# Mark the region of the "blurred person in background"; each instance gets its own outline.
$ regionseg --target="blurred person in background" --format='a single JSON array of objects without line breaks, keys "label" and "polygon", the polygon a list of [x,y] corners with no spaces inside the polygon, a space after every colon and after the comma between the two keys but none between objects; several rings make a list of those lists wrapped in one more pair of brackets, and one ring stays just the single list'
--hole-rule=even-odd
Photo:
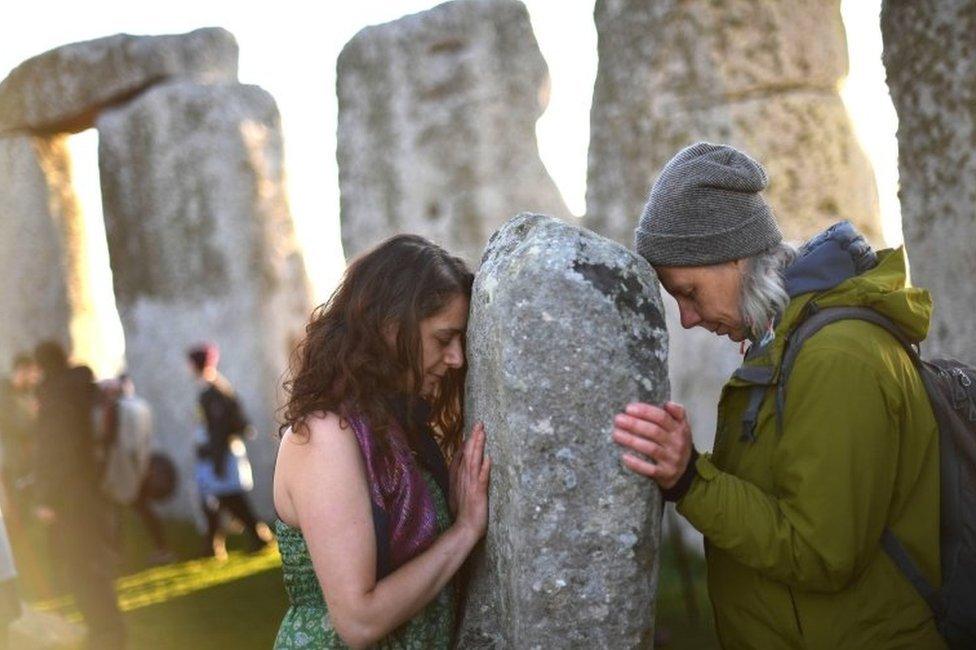
[{"label": "blurred person in background", "polygon": [[0,444],[2,448],[2,460],[0,464],[0,476],[2,480],[3,494],[2,513],[9,530],[18,535],[24,520],[24,514],[30,510],[30,494],[33,477],[32,457],[38,406],[36,392],[38,377],[38,370],[32,356],[28,354],[19,354],[14,358],[10,375],[0,383]]},{"label": "blurred person in background", "polygon": [[255,552],[263,549],[273,538],[269,526],[257,518],[246,495],[253,487],[253,480],[244,442],[244,437],[249,437],[251,428],[242,406],[231,385],[218,371],[219,349],[213,343],[205,343],[188,350],[187,357],[190,369],[199,387],[198,410],[200,425],[196,434],[197,455],[196,478],[207,526],[203,553],[221,559],[226,557],[225,538],[220,528],[220,514],[230,515],[241,523],[249,540],[248,551]]},{"label": "blurred person in background", "polygon": [[152,508],[152,503],[147,486],[147,480],[152,452],[154,428],[152,410],[147,401],[136,395],[134,383],[129,375],[123,374],[117,378],[103,383],[104,403],[100,420],[101,427],[100,438],[103,457],[101,479],[102,492],[115,503],[135,510],[150,537],[154,548],[149,559],[152,564],[162,564],[174,561],[176,557],[167,543],[162,523]]},{"label": "blurred person in background", "polygon": [[35,349],[35,358],[40,368],[42,380],[38,390],[38,410],[36,460],[37,505],[35,511],[36,517],[52,529],[53,557],[63,570],[70,590],[88,628],[89,648],[112,650],[125,647],[125,630],[114,589],[116,558],[111,543],[110,506],[101,496],[95,450],[94,411],[99,394],[91,371],[87,366],[70,367],[64,350],[57,342],[44,342]]}]

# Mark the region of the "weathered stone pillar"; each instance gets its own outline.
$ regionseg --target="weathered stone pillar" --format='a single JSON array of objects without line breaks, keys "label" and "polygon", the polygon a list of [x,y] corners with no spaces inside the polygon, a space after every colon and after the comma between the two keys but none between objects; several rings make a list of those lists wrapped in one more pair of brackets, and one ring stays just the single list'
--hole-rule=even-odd
[{"label": "weathered stone pillar", "polygon": [[[667,161],[683,147],[701,140],[735,145],[761,161],[771,180],[766,195],[788,240],[803,240],[833,222],[848,218],[875,243],[880,243],[880,219],[873,171],[855,139],[836,86],[847,71],[846,39],[837,0],[819,2],[742,0],[718,3],[707,0],[597,0],[595,11],[598,39],[599,62],[592,109],[585,225],[630,246],[637,221],[652,184]],[[671,376],[674,399],[688,406],[697,444],[708,449],[714,439],[716,406],[722,385],[741,362],[738,347],[701,329],[682,330],[674,301],[665,299],[671,342]]]},{"label": "weathered stone pillar", "polygon": [[746,0],[718,3],[707,0],[663,0],[651,3],[640,0],[597,0],[595,12],[599,59],[591,116],[586,225],[629,246],[635,223],[653,180],[670,157],[685,146],[700,140],[736,145],[762,161],[770,175],[768,198],[788,238],[806,238],[832,222],[848,218],[869,237],[878,240],[880,221],[873,172],[854,137],[837,86],[847,71],[846,39],[837,0],[819,2]]},{"label": "weathered stone pillar", "polygon": [[0,269],[4,269],[7,288],[1,301],[0,350],[8,356],[45,338],[55,338],[66,344],[77,361],[92,362],[100,355],[99,324],[90,281],[89,248],[84,221],[71,184],[69,158],[65,135],[92,127],[100,111],[128,100],[155,84],[181,77],[204,83],[236,80],[238,49],[232,34],[220,28],[207,28],[180,35],[148,36],[117,35],[60,46],[21,62],[0,84],[0,134],[7,134],[0,142],[0,228],[2,232]]},{"label": "weathered stone pillar", "polygon": [[491,240],[475,282],[468,333],[467,426],[481,419],[488,433],[487,452],[493,460],[488,533],[483,552],[476,558],[459,648],[648,648],[652,644],[661,501],[653,482],[625,471],[619,460],[620,450],[610,439],[613,415],[635,399],[659,404],[668,398],[667,343],[656,276],[646,262],[616,243],[543,215],[523,214],[508,222]]},{"label": "weathered stone pillar", "polygon": [[970,363],[976,363],[976,225],[976,2],[965,0],[898,2],[884,1],[881,18],[888,86],[898,115],[899,175],[904,238],[911,263],[912,282],[931,291],[935,305],[931,327],[924,348],[926,354],[953,356]]},{"label": "weathered stone pillar", "polygon": [[64,137],[36,137],[24,135],[0,136],[0,276],[5,287],[0,294],[0,369],[6,369],[13,355],[31,349],[42,340],[55,339],[71,351],[76,338],[80,348],[84,346],[85,328],[91,315],[91,297],[85,258],[86,250],[80,211],[70,180],[70,160]]},{"label": "weathered stone pillar", "polygon": [[180,512],[194,512],[193,451],[197,391],[188,372],[184,351],[195,342],[211,340],[221,347],[221,369],[236,388],[260,436],[248,444],[256,476],[255,501],[267,516],[270,512],[270,481],[275,451],[273,410],[279,402],[277,392],[291,347],[301,335],[310,309],[309,290],[285,195],[280,122],[274,99],[259,87],[233,84],[206,86],[183,82],[154,87],[124,107],[104,113],[97,122],[100,136],[99,155],[107,234],[117,301],[126,339],[128,365],[139,390],[154,405],[161,443],[178,457],[183,479]]},{"label": "weathered stone pillar", "polygon": [[535,40],[525,6],[513,0],[459,0],[382,25],[365,28],[346,45],[338,59],[338,154],[343,245],[349,258],[397,232],[412,232],[424,235],[476,265],[488,236],[511,215],[527,209],[567,218],[570,214],[538,155],[534,125],[548,102],[548,71]]}]

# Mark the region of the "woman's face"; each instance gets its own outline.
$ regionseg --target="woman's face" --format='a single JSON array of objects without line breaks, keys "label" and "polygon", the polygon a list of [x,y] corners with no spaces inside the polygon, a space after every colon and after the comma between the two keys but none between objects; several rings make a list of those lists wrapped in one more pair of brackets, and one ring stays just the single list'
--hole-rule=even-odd
[{"label": "woman's face", "polygon": [[440,311],[421,321],[419,325],[422,348],[422,360],[423,376],[420,394],[424,397],[430,397],[449,369],[457,369],[464,366],[463,337],[466,330],[469,304],[467,297],[462,294],[456,294]]},{"label": "woman's face", "polygon": [[702,327],[720,336],[728,336],[732,341],[741,342],[747,338],[749,331],[741,316],[741,302],[742,280],[744,266],[743,259],[708,266],[690,267],[655,267],[660,283],[677,301],[683,328]]}]

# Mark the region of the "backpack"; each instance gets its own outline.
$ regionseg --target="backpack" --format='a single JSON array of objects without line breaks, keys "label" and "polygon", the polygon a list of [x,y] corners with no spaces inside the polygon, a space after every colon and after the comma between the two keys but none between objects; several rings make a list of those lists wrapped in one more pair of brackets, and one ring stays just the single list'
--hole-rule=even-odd
[{"label": "backpack", "polygon": [[178,481],[178,474],[175,464],[168,456],[160,452],[154,452],[150,457],[147,471],[143,486],[143,490],[149,499],[155,501],[161,501],[169,498],[175,492]]},{"label": "backpack", "polygon": [[929,583],[898,539],[888,528],[882,533],[881,546],[934,612],[937,628],[951,648],[976,648],[976,369],[953,359],[922,360],[917,347],[908,340],[893,321],[871,309],[860,307],[829,307],[810,310],[806,319],[788,336],[776,388],[776,408],[777,428],[781,432],[788,376],[804,342],[823,327],[836,321],[852,319],[868,321],[883,328],[896,338],[912,359],[924,383],[939,428],[941,501],[940,552],[943,585],[938,589]]}]

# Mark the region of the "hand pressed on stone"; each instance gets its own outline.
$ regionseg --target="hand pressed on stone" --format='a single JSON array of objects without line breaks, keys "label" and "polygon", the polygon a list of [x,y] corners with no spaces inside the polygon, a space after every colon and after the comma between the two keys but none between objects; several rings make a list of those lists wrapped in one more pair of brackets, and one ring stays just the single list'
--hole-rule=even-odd
[{"label": "hand pressed on stone", "polygon": [[491,463],[491,459],[484,454],[486,435],[483,424],[479,422],[475,425],[463,446],[462,458],[459,462],[459,471],[456,477],[452,477],[452,482],[456,480],[457,523],[468,527],[475,535],[475,540],[484,535],[487,527],[488,501],[488,491]]},{"label": "hand pressed on stone", "polygon": [[[624,412],[615,415],[612,440],[627,450],[622,455],[622,464],[633,472],[653,479],[662,489],[672,488],[687,468],[693,450],[692,433],[683,406],[673,402],[667,402],[663,408],[643,403],[629,403]],[[650,462],[632,452],[636,452],[654,461]]]}]

